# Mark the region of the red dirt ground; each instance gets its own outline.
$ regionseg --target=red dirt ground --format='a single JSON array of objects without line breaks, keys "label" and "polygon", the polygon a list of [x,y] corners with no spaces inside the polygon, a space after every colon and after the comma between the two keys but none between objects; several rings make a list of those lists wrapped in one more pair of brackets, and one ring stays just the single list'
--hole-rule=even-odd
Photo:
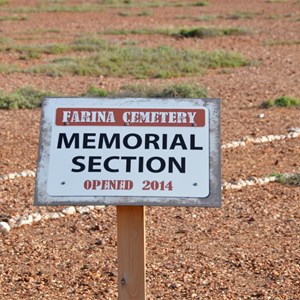
[{"label": "red dirt ground", "polygon": [[[267,99],[285,95],[300,97],[300,25],[300,4],[297,0],[277,1],[264,1],[210,0],[207,6],[132,8],[112,8],[97,12],[60,12],[10,13],[7,9],[54,4],[69,5],[87,3],[83,1],[10,1],[1,7],[0,17],[13,14],[28,16],[25,21],[3,21],[0,25],[0,37],[9,37],[19,44],[69,43],[80,35],[97,34],[105,29],[122,28],[148,28],[186,26],[241,27],[251,29],[251,35],[200,39],[179,39],[158,35],[134,35],[104,36],[104,38],[122,41],[136,41],[141,46],[169,45],[178,48],[192,48],[204,50],[223,49],[241,52],[246,58],[255,62],[250,66],[226,70],[210,70],[205,75],[184,78],[139,80],[128,78],[74,76],[52,77],[20,73],[0,74],[0,88],[7,92],[26,86],[76,97],[92,85],[114,90],[127,83],[144,83],[155,85],[163,83],[192,82],[208,87],[210,97],[222,98],[222,144],[247,136],[256,137],[274,134],[286,134],[291,127],[300,128],[299,109],[291,108],[260,109],[259,105]],[[240,190],[223,190],[221,209],[158,207],[146,207],[147,261],[147,294],[149,299],[274,299],[300,300],[300,187],[271,183],[264,186],[246,187]],[[0,235],[0,299],[117,299],[116,216],[115,207],[107,207],[102,210],[55,220],[47,220],[13,229],[8,236]],[[222,150],[222,181],[233,181],[251,176],[261,177],[274,172],[300,172],[300,144],[298,138]],[[40,109],[28,110],[0,110],[0,175],[36,168],[40,116]],[[18,178],[13,180],[0,181],[0,221],[5,221],[12,217],[34,212],[59,211],[61,207],[33,207],[34,178]],[[17,53],[1,51],[0,63],[28,66],[50,60],[55,56],[43,55],[40,59],[23,61]],[[256,12],[253,18],[232,20],[224,17],[237,12]],[[207,21],[197,22],[192,19],[201,15],[224,16]],[[148,16],[136,16],[140,11],[150,11]],[[131,14],[124,17],[118,13],[124,11]],[[265,118],[256,118],[262,112]],[[268,41],[278,42],[269,46]]]}]

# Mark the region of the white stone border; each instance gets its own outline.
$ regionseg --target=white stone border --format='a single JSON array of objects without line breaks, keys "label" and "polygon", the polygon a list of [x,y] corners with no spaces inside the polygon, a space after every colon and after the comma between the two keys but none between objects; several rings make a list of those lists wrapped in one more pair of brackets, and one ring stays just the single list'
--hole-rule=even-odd
[{"label": "white stone border", "polygon": [[[296,138],[300,137],[300,128],[292,128],[288,134],[284,135],[271,135],[254,138],[247,136],[243,137],[241,140],[237,141],[233,141],[222,145],[221,148],[222,149],[236,148],[241,146],[245,146],[248,144],[252,143],[256,145],[256,144],[260,144],[280,140]],[[36,171],[28,170],[24,170],[18,173],[17,172],[1,175],[0,176],[0,181],[10,180],[22,177],[35,177],[36,175]]]},{"label": "white stone border", "polygon": [[0,232],[5,235],[9,233],[11,229],[20,227],[24,225],[31,225],[42,220],[57,219],[62,218],[66,216],[71,215],[78,213],[81,215],[89,213],[93,210],[102,210],[106,207],[100,205],[96,206],[80,206],[76,207],[72,206],[64,208],[59,212],[46,212],[42,214],[38,212],[30,214],[25,214],[22,216],[16,216],[8,220],[8,222],[0,222]]},{"label": "white stone border", "polygon": [[[101,205],[93,206],[88,206],[76,206],[78,207],[70,206],[63,209],[59,212],[46,212],[42,214],[38,212],[31,214],[25,214],[22,216],[17,216],[10,219],[6,222],[0,222],[0,231],[4,235],[8,235],[12,228],[16,228],[20,227],[24,225],[31,225],[42,220],[57,219],[62,218],[69,215],[73,215],[79,213],[80,215],[89,213],[94,210],[102,210],[106,207]],[[258,178],[256,177],[251,177],[247,180],[241,179],[235,182],[224,182],[222,185],[222,190],[226,190],[241,189],[247,186],[264,185],[273,182],[279,181],[276,176],[271,176],[269,177]],[[288,174],[282,174],[287,177],[291,177],[295,174]]]},{"label": "white stone border", "polygon": [[[17,216],[12,218],[7,222],[0,222],[0,232],[5,235],[9,233],[12,228],[16,228],[25,225],[29,225],[41,221],[41,220],[56,219],[62,218],[68,215],[72,215],[76,213],[83,214],[91,212],[93,210],[101,210],[106,206],[79,206],[77,207],[71,206],[65,208],[60,212],[48,212],[41,214],[37,212],[32,214],[25,214],[22,216]],[[265,143],[285,139],[298,138],[300,135],[300,130],[298,128],[285,135],[270,135],[257,138],[245,137],[238,141],[228,143],[221,146],[222,149],[235,148],[241,146],[245,146],[250,143],[257,144]],[[279,179],[275,176],[271,176],[262,178],[250,177],[248,180],[240,179],[234,183],[230,182],[224,182],[222,185],[222,190],[241,189],[247,186],[262,185],[277,181]],[[22,177],[36,177],[36,171],[24,170],[22,172],[8,173],[10,174],[0,175],[0,181],[11,180]]]},{"label": "white stone border", "polygon": [[288,134],[284,135],[271,135],[254,138],[247,136],[242,138],[241,140],[237,141],[230,142],[222,145],[221,148],[224,149],[234,148],[242,146],[246,146],[246,145],[251,143],[256,145],[259,144],[271,142],[279,140],[289,139],[296,138],[300,137],[300,133],[298,129],[294,129],[296,130],[293,132],[289,132]]}]

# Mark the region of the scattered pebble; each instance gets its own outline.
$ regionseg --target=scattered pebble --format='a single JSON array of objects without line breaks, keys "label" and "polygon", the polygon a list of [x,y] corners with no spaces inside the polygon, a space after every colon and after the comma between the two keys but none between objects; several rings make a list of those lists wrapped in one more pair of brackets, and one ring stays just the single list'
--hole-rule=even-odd
[{"label": "scattered pebble", "polygon": [[10,234],[9,233],[11,229],[10,225],[6,222],[0,222],[0,232],[4,235]]},{"label": "scattered pebble", "polygon": [[71,207],[67,207],[62,210],[62,213],[66,215],[71,215],[76,213],[76,210],[74,206],[69,206]]}]

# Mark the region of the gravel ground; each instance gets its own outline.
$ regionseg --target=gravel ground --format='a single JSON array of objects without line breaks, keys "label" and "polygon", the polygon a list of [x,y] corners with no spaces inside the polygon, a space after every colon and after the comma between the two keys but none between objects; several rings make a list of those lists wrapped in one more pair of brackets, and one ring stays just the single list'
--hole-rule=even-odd
[{"label": "gravel ground", "polygon": [[[125,78],[71,76],[55,77],[18,73],[0,74],[0,88],[7,92],[26,86],[71,96],[78,96],[91,85],[114,89],[129,83],[144,83],[154,85],[164,83],[194,82],[207,86],[210,96],[222,98],[222,144],[240,140],[246,136],[254,138],[270,135],[286,135],[290,128],[300,128],[299,109],[287,108],[260,109],[259,105],[265,100],[283,95],[300,96],[300,31],[299,27],[300,9],[299,1],[264,1],[210,0],[207,6],[132,8],[107,9],[100,12],[59,12],[11,13],[7,10],[21,6],[34,7],[39,4],[52,5],[54,1],[10,1],[1,7],[0,17],[14,14],[28,16],[25,21],[1,21],[0,37],[9,37],[19,44],[68,43],[85,34],[98,34],[105,29],[174,27],[179,26],[213,26],[250,28],[252,33],[246,36],[230,36],[205,39],[179,39],[157,35],[125,35],[104,37],[124,42],[135,42],[142,46],[170,45],[179,49],[190,48],[205,50],[221,49],[238,51],[254,63],[250,66],[233,69],[210,70],[205,75],[185,78],[140,80]],[[223,204],[221,209],[163,207],[146,207],[147,261],[147,298],[152,299],[245,299],[300,300],[300,187],[272,183],[250,186],[235,190],[224,190],[222,197]],[[56,219],[43,220],[12,229],[8,235],[0,234],[0,299],[117,299],[117,262],[116,207],[105,207]],[[299,137],[258,144],[248,143],[242,147],[222,149],[222,182],[233,182],[255,176],[262,177],[273,172],[300,173],[300,146]],[[36,167],[40,114],[40,109],[0,111],[0,175],[28,170],[34,171]],[[6,222],[13,217],[36,213],[60,212],[64,207],[33,207],[35,177],[19,177],[14,179],[0,180],[0,222]],[[47,61],[57,57],[44,54],[40,59],[20,60],[19,54],[0,50],[0,62],[24,67]],[[233,19],[225,17],[238,12],[251,12],[254,17]],[[194,21],[200,15],[223,16],[207,21]],[[83,4],[83,1],[68,0],[56,4]],[[137,16],[142,11],[149,11],[147,16]],[[120,12],[128,12],[128,17],[121,16]]]}]

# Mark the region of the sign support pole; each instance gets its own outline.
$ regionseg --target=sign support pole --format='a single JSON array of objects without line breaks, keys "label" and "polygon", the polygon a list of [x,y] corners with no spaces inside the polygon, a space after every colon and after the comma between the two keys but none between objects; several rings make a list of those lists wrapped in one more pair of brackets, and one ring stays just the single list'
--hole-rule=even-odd
[{"label": "sign support pole", "polygon": [[145,228],[145,206],[117,206],[117,231],[118,253],[118,300],[146,300],[146,266]]}]

